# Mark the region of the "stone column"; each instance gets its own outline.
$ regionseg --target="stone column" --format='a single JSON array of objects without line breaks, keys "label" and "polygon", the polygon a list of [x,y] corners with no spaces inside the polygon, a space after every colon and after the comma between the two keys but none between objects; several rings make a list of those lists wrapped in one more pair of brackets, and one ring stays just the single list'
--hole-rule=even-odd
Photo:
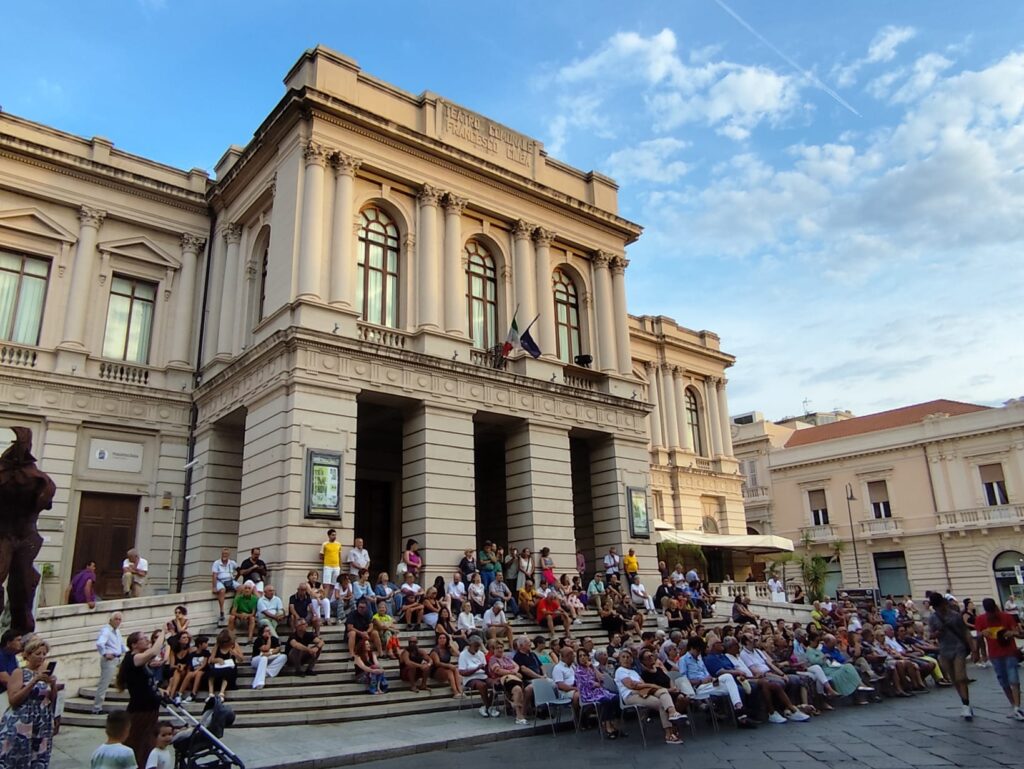
[{"label": "stone column", "polygon": [[566,428],[527,422],[506,438],[506,485],[509,547],[528,547],[536,553],[543,546],[550,547],[557,575],[570,570],[575,565],[575,540],[569,436]]},{"label": "stone column", "polygon": [[95,270],[95,256],[99,229],[106,215],[105,211],[82,206],[79,210],[80,231],[72,269],[69,294],[64,324],[62,344],[85,350],[87,316],[90,305],[95,299],[95,287],[93,281]]},{"label": "stone column", "polygon": [[467,300],[466,302],[467,286],[466,271],[462,262],[463,248],[461,229],[461,218],[468,201],[449,192],[445,197],[444,206],[445,216],[444,252],[444,326],[447,333],[466,338],[468,334]]},{"label": "stone column", "polygon": [[518,306],[518,325],[521,331],[534,319],[536,304],[536,288],[533,276],[533,264],[531,258],[531,234],[534,227],[522,220],[518,220],[513,228],[514,244],[514,257],[513,274],[516,306]]},{"label": "stone column", "polygon": [[553,293],[552,272],[550,262],[550,244],[557,236],[555,232],[539,227],[534,230],[533,237],[535,248],[535,274],[537,310],[539,317],[531,332],[535,340],[543,353],[557,359],[557,347],[555,339],[555,319]]},{"label": "stone column", "polygon": [[688,424],[686,408],[686,395],[685,390],[686,384],[682,370],[677,369],[674,376],[674,386],[675,384],[674,397],[676,400],[677,412],[680,435],[680,446],[691,453],[695,452],[693,437]]},{"label": "stone column", "polygon": [[235,353],[234,336],[234,320],[238,305],[238,300],[241,289],[241,268],[239,254],[239,245],[241,238],[241,227],[237,224],[230,224],[224,228],[224,238],[227,245],[225,259],[223,292],[220,298],[219,309],[217,343],[217,354],[230,357]]},{"label": "stone column", "polygon": [[428,586],[437,575],[448,576],[466,548],[476,546],[474,447],[474,430],[472,412],[423,403],[405,418],[403,430],[402,541],[413,538],[419,541],[425,562],[426,575],[421,582]]},{"label": "stone column", "polygon": [[630,261],[622,257],[615,257],[611,262],[610,266],[612,277],[615,335],[619,374],[623,376],[632,376],[632,367],[625,288],[624,279],[624,272]]},{"label": "stone column", "polygon": [[661,411],[659,404],[658,389],[659,380],[658,365],[655,361],[648,361],[644,363],[649,382],[649,401],[653,407],[649,415],[649,419],[652,449],[656,449],[662,446]]},{"label": "stone column", "polygon": [[616,349],[615,307],[613,302],[612,281],[609,269],[613,256],[605,251],[598,251],[591,258],[594,267],[598,345],[598,362],[599,370],[605,372],[614,372],[618,370],[618,360]]},{"label": "stone column", "polygon": [[209,257],[211,261],[209,295],[204,322],[206,323],[207,335],[204,341],[203,358],[206,363],[218,353],[219,321],[218,312],[224,292],[226,257],[226,252],[223,228],[218,226],[215,231]]},{"label": "stone column", "polygon": [[708,423],[709,421],[711,444],[709,454],[712,458],[721,455],[722,449],[721,421],[719,415],[718,400],[716,390],[717,379],[713,378],[709,378],[705,383],[705,399],[708,409]]},{"label": "stone column", "polygon": [[439,264],[437,256],[437,205],[442,192],[428,185],[424,185],[418,196],[419,208],[419,231],[417,235],[417,249],[418,314],[418,326],[439,330],[438,298],[439,288],[438,284]]},{"label": "stone column", "polygon": [[337,153],[331,158],[335,174],[335,187],[332,228],[329,301],[333,305],[352,309],[355,293],[354,287],[355,259],[353,252],[354,183],[355,175],[362,163],[360,159]]},{"label": "stone column", "polygon": [[668,364],[662,364],[661,368],[662,384],[662,393],[664,397],[666,439],[667,449],[678,449],[680,445],[678,431],[678,423],[675,393],[673,382],[674,367]]},{"label": "stone column", "polygon": [[731,427],[726,390],[727,381],[725,378],[718,380],[717,393],[722,435],[722,452],[724,456],[733,457],[733,451],[731,433]]},{"label": "stone column", "polygon": [[205,244],[205,238],[183,233],[181,237],[181,264],[176,291],[174,322],[171,328],[171,363],[188,366],[192,344],[192,327],[194,298],[197,273],[197,256],[199,251]]},{"label": "stone column", "polygon": [[301,220],[297,298],[321,300],[321,270],[323,259],[323,200],[325,177],[325,166],[330,151],[312,140],[305,144],[303,151],[305,166]]}]

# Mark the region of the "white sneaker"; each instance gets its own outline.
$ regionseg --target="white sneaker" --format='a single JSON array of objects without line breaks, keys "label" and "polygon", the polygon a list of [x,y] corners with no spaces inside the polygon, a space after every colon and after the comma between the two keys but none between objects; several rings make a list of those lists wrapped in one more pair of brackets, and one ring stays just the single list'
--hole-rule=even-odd
[{"label": "white sneaker", "polygon": [[973,708],[969,705],[963,705],[961,710],[961,714],[963,718],[967,721],[972,721],[974,715]]},{"label": "white sneaker", "polygon": [[489,716],[493,718],[497,718],[501,716],[501,711],[496,707],[491,707],[489,710]]},{"label": "white sneaker", "polygon": [[1024,709],[1018,708],[1013,712],[1013,717],[1018,721],[1024,721]]},{"label": "white sneaker", "polygon": [[528,719],[523,718],[521,719],[516,719],[515,723],[517,724],[515,725],[528,725],[529,723]]},{"label": "white sneaker", "polygon": [[490,714],[486,706],[482,706],[479,708],[479,712],[481,716],[487,718]]},{"label": "white sneaker", "polygon": [[768,716],[768,721],[773,724],[784,724],[788,721],[786,718],[777,712],[773,712]]},{"label": "white sneaker", "polygon": [[792,713],[788,716],[788,720],[798,722],[810,721],[810,716],[803,712],[797,710]]}]

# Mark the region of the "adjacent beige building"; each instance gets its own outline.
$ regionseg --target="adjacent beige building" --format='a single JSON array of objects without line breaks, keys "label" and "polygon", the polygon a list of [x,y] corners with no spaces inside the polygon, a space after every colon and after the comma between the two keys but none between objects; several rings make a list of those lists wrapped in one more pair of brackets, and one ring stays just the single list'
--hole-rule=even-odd
[{"label": "adjacent beige building", "polygon": [[884,593],[922,595],[929,589],[946,589],[961,597],[1006,596],[1018,581],[1014,567],[1024,565],[1024,400],[1014,400],[999,408],[940,400],[860,417],[839,419],[813,426],[797,421],[784,426],[765,421],[759,414],[745,415],[734,420],[736,454],[745,477],[744,494],[749,526],[782,535],[832,559],[826,590],[833,592],[840,586],[878,586]]}]

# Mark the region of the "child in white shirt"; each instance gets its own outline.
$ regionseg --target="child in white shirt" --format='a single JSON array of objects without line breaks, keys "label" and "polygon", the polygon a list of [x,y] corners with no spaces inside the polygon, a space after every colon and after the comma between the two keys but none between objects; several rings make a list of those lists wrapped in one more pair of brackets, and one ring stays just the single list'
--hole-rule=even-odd
[{"label": "child in white shirt", "polygon": [[151,750],[144,769],[174,769],[174,756],[170,747],[174,732],[174,727],[170,722],[162,721],[158,725],[156,731],[156,746]]}]

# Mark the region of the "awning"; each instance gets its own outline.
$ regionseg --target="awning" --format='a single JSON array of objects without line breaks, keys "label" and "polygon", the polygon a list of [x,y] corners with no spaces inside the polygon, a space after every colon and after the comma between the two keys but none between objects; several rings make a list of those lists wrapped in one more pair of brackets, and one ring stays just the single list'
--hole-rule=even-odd
[{"label": "awning", "polygon": [[793,542],[787,538],[771,535],[734,535],[712,534],[696,531],[660,530],[658,533],[663,541],[679,544],[726,548],[753,553],[765,553],[792,552],[794,548]]}]

